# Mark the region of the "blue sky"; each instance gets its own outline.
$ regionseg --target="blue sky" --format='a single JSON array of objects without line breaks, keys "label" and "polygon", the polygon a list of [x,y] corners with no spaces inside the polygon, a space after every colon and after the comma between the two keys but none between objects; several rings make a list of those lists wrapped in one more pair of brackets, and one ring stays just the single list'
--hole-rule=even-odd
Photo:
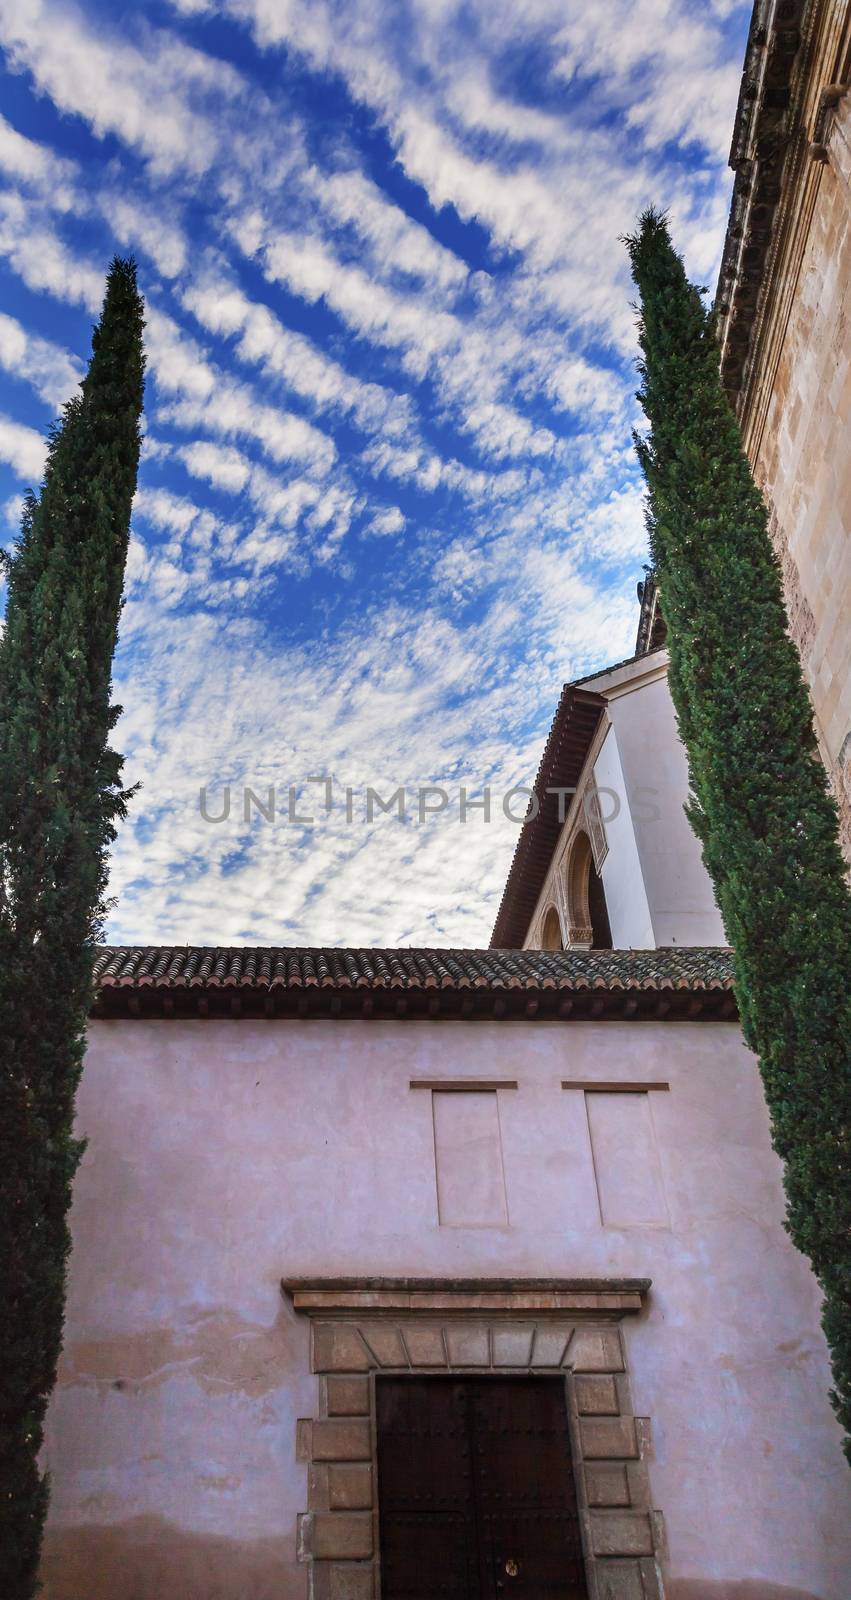
[{"label": "blue sky", "polygon": [[[486,943],[518,831],[499,805],[506,790],[531,782],[562,681],[631,653],[644,546],[640,483],[630,441],[636,419],[632,294],[619,237],[647,202],[667,205],[691,274],[711,286],[717,271],[731,180],[726,167],[750,5],[706,0],[171,0],[128,5],[0,0],[0,515],[13,538],[23,489],[39,480],[45,429],[80,377],[111,254],[134,252],[148,306],[146,428],[116,679],[129,780],[143,784],[113,855],[111,937],[130,942]],[[368,785],[385,795],[405,786],[407,815],[365,815]],[[492,819],[459,820],[459,786],[473,799],[492,786]],[[434,783],[450,795],[444,813],[417,820],[417,789]],[[275,821],[244,817],[244,785],[278,802]],[[219,824],[203,818],[199,790],[215,817],[231,784],[231,815]]]}]

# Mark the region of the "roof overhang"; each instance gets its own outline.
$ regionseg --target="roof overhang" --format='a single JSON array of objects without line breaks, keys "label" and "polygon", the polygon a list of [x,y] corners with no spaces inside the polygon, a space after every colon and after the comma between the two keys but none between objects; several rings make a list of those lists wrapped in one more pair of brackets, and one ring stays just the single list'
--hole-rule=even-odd
[{"label": "roof overhang", "polygon": [[728,1019],[736,1016],[731,953],[723,948],[551,952],[506,950],[368,949],[249,947],[105,947],[98,951],[93,1017],[103,1019],[221,1018],[427,1020],[547,1020],[614,1018]]},{"label": "roof overhang", "polygon": [[534,786],[537,809],[523,825],[514,854],[491,938],[491,949],[521,948],[564,823],[565,811],[559,792],[576,788],[606,703],[602,694],[576,684],[569,684],[564,687],[546,744]]},{"label": "roof overhang", "polygon": [[721,376],[729,401],[735,407],[746,384],[754,336],[769,277],[777,218],[791,169],[802,162],[808,142],[802,119],[801,99],[806,80],[807,44],[819,0],[756,0],[751,19],[729,161],[735,177],[715,304],[716,324],[721,353]]}]

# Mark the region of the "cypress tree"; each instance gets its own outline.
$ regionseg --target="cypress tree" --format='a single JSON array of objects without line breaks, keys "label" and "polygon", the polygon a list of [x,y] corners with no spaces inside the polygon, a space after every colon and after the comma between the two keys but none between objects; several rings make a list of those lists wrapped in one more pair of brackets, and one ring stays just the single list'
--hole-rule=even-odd
[{"label": "cypress tree", "polygon": [[26,501],[19,540],[9,560],[6,624],[0,647],[0,1284],[0,1591],[6,1600],[28,1600],[34,1593],[48,1486],[37,1462],[45,1413],[61,1350],[72,1180],[83,1150],[71,1130],[92,986],[93,955],[104,912],[108,849],[129,797],[121,782],[122,759],[108,744],[120,707],[111,705],[111,679],[138,462],[143,391],[143,312],[133,261],[112,262],[87,374],[50,438],[42,491]]},{"label": "cypress tree", "polygon": [[640,399],[651,427],[635,442],[648,485],[648,525],[670,653],[670,686],[690,771],[689,817],[699,839],[734,955],[736,992],[746,1040],[759,1059],[775,1147],[784,1164],[788,1232],[810,1261],[824,1293],[823,1325],[832,1356],[834,1408],[844,1428],[846,1453],[851,1457],[851,909],[839,844],[836,812],[816,745],[810,704],[797,651],[788,634],[778,563],[770,540],[766,507],[752,477],[735,419],[722,388],[713,320],[672,245],[665,216],[649,209],[626,242],[640,298]]}]

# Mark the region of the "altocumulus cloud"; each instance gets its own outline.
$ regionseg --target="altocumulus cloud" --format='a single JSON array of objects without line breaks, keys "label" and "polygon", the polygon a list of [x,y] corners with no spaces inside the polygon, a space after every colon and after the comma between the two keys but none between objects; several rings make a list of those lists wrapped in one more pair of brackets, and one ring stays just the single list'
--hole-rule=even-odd
[{"label": "altocumulus cloud", "polygon": [[[641,492],[629,438],[635,419],[631,295],[620,236],[648,200],[670,206],[692,273],[708,284],[716,273],[729,189],[724,166],[750,6],[733,0],[538,0],[396,5],[389,0],[150,0],[118,15],[104,0],[0,0],[4,114],[0,120],[0,503],[10,519],[42,469],[46,426],[76,385],[111,253],[136,253],[149,308],[146,435],[116,676],[130,777],[143,785],[115,851],[113,936],[129,939],[472,943],[486,940],[517,830],[498,805],[461,823],[457,802],[423,819],[363,804],[369,787],[385,798],[431,785],[475,798],[530,783],[560,682],[629,652],[644,539]],[[274,823],[242,805],[244,787],[279,798]],[[200,788],[214,810],[229,784],[235,800],[221,824],[204,821]]]}]

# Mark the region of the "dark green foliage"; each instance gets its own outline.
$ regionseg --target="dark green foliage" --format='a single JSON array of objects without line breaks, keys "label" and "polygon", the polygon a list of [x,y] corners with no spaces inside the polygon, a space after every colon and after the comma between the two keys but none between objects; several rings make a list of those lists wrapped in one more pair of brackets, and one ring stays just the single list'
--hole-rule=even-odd
[{"label": "dark green foliage", "polygon": [[71,1184],[83,1149],[71,1132],[91,992],[93,953],[104,909],[108,848],[126,804],[119,757],[108,744],[119,709],[110,705],[111,677],[139,452],[143,392],[142,311],[133,262],[113,261],[88,373],[52,436],[41,494],[27,501],[19,541],[9,564],[6,627],[0,646],[0,1284],[0,1594],[7,1600],[33,1596],[48,1486],[37,1465],[44,1416],[61,1349]]},{"label": "dark green foliage", "polygon": [[736,987],[745,1036],[759,1058],[776,1148],[785,1165],[788,1229],[797,1247],[809,1258],[825,1293],[823,1324],[832,1354],[835,1408],[846,1432],[846,1453],[851,1454],[851,909],[838,842],[836,814],[816,748],[811,709],[796,650],[788,635],[779,572],[768,532],[766,509],[741,446],[738,427],[722,389],[712,322],[671,243],[665,218],[649,210],[627,244],[641,299],[641,401],[650,423],[649,438],[635,440],[649,488],[649,530],[670,649],[670,686],[689,762],[692,796],[689,809],[735,956]]}]

